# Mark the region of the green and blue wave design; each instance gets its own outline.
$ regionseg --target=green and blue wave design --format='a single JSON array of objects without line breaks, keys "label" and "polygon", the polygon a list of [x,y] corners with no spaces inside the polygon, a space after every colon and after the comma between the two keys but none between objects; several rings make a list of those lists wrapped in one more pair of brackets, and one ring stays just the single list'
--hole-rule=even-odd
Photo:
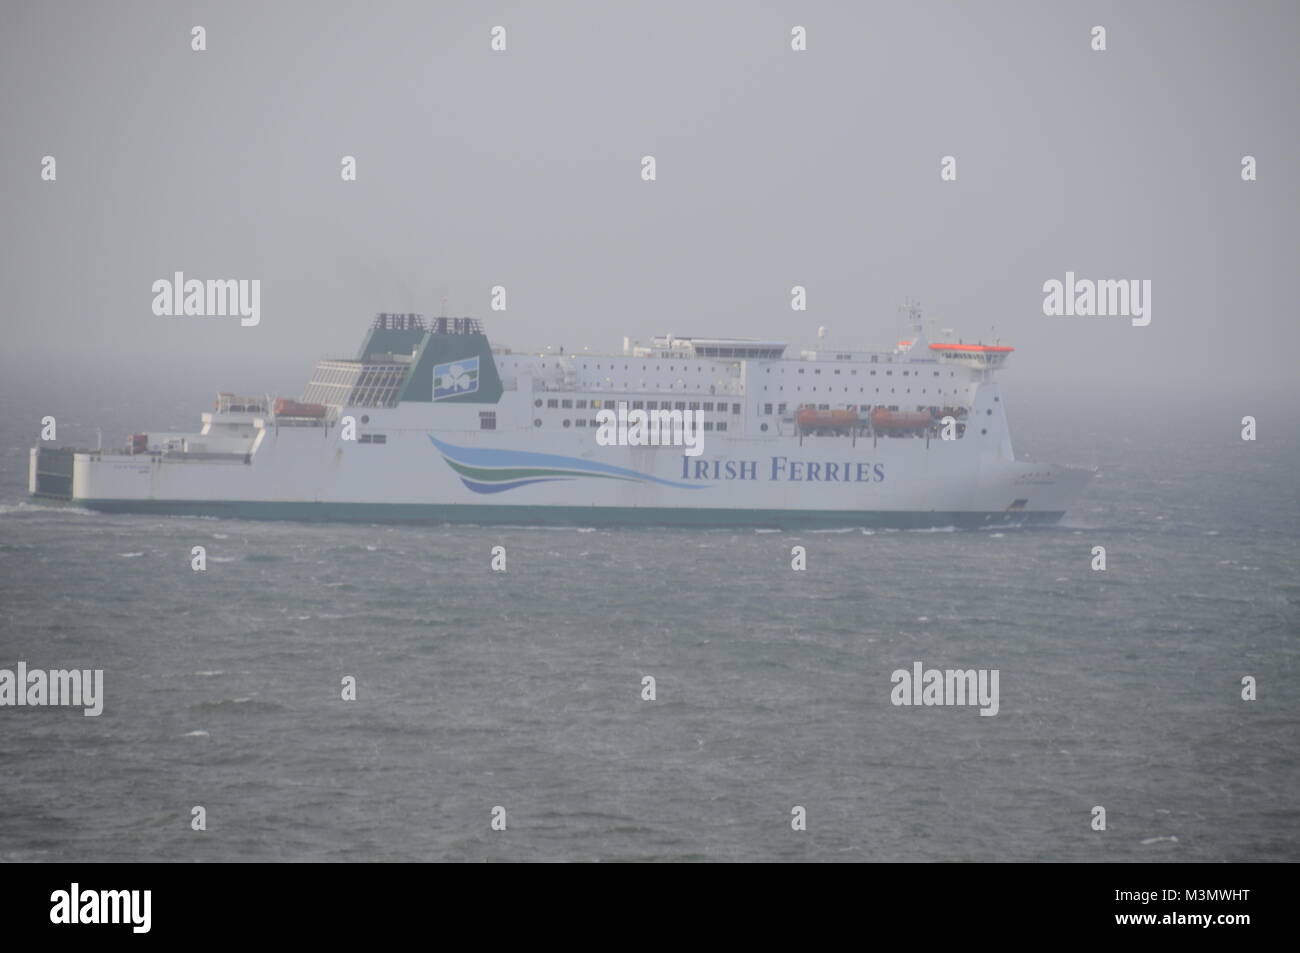
[{"label": "green and blue wave design", "polygon": [[460,477],[465,486],[476,493],[485,494],[498,493],[532,484],[585,478],[610,479],[653,484],[684,489],[704,489],[707,485],[668,480],[631,469],[584,459],[540,452],[456,446],[439,440],[430,434],[429,438],[446,462]]}]

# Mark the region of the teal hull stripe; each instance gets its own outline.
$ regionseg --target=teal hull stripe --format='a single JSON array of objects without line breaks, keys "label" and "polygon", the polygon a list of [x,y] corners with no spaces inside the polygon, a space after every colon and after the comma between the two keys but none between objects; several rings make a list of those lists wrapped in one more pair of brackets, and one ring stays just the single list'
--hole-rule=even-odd
[{"label": "teal hull stripe", "polygon": [[104,512],[186,516],[211,516],[241,519],[415,524],[460,523],[526,525],[728,527],[781,528],[840,528],[849,527],[910,529],[947,527],[976,528],[985,526],[1054,523],[1064,515],[1062,511],[994,512],[822,510],[501,505],[491,504],[339,503],[252,501],[206,501],[79,499],[72,504]]},{"label": "teal hull stripe", "polygon": [[530,451],[521,451],[492,448],[461,447],[443,442],[429,434],[429,439],[444,456],[467,466],[488,469],[492,468],[551,467],[571,471],[574,476],[593,474],[619,476],[676,488],[694,490],[707,488],[708,484],[696,484],[669,480],[631,469],[581,458]]}]

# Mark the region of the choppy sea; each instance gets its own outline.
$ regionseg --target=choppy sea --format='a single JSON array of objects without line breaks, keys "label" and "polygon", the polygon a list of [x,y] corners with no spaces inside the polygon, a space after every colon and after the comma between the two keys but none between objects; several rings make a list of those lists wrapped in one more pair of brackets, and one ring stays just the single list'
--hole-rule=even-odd
[{"label": "choppy sea", "polygon": [[[1300,499],[1297,425],[1261,416],[1260,440],[1242,442],[1238,405],[1103,415],[1008,399],[1017,449],[1038,459],[1099,467],[1098,476],[1060,526],[1039,529],[787,532],[320,525],[105,515],[26,501],[26,446],[54,391],[6,388],[0,435],[0,667],[104,669],[106,704],[97,719],[70,708],[0,708],[0,860],[646,860],[1161,861],[1300,860]],[[985,718],[973,707],[892,706],[892,671],[925,667],[999,670],[1000,712]],[[92,423],[104,426],[106,444],[135,429],[191,428],[207,395],[159,408],[144,385],[128,399],[64,413],[74,442],[93,443]],[[487,569],[493,545],[507,547],[507,573]],[[208,571],[190,571],[192,546],[207,548]],[[793,545],[808,549],[808,571],[790,570]],[[1095,545],[1107,547],[1107,571],[1090,569]],[[343,676],[356,678],[356,701],[340,699]],[[1242,700],[1242,677],[1257,679],[1257,700]],[[206,831],[190,829],[195,805],[206,809]],[[506,831],[491,830],[493,808],[505,808]],[[656,700],[641,700],[644,676],[654,676]],[[792,830],[794,807],[806,809],[807,830]],[[1105,807],[1106,830],[1092,830],[1095,806]]]}]

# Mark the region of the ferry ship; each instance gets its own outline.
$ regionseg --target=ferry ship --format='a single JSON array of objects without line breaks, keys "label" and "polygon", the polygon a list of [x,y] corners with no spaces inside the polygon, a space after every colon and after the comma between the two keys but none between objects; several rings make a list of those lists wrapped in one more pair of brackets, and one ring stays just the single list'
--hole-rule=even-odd
[{"label": "ferry ship", "polygon": [[[884,352],[823,347],[796,351],[781,341],[663,335],[645,345],[625,339],[622,354],[563,353],[521,354],[493,347],[477,319],[381,313],[375,318],[354,358],[320,360],[304,392],[295,397],[220,395],[197,433],[136,433],[121,450],[35,447],[30,451],[29,492],[101,511],[265,519],[717,527],[969,527],[1058,521],[1085,485],[1092,471],[1016,460],[996,376],[1013,347],[932,340],[913,309],[911,338]],[[596,438],[601,410],[698,411],[704,444],[694,457],[679,446],[603,446]]]}]

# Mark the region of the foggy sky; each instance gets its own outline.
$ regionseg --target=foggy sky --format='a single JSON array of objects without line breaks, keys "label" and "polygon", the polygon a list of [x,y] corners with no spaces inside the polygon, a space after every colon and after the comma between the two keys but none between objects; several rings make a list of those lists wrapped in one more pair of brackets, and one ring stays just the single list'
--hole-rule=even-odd
[{"label": "foggy sky", "polygon": [[[1214,382],[1295,390],[1300,331],[1296,306],[1300,13],[1294,3],[486,3],[5,3],[0,38],[0,140],[4,371],[58,379],[87,372],[147,377],[153,364],[200,386],[252,387],[252,369],[300,385],[319,356],[351,356],[375,311],[471,314],[485,321],[495,344],[619,350],[624,335],[734,335],[810,343],[823,325],[831,342],[884,345],[898,339],[905,296],[968,341],[999,339],[1019,349],[1008,372],[1025,389],[1186,391]],[[151,283],[181,270],[189,277],[262,279],[262,324],[242,329],[238,319],[154,316]],[[1042,284],[1071,270],[1087,278],[1152,279],[1152,324],[1135,329],[1125,317],[1044,317]],[[790,288],[807,286],[809,311],[791,311]],[[790,51],[792,26],[808,28],[808,52]],[[489,50],[489,30],[506,26],[508,52]],[[1089,29],[1106,26],[1108,51],[1090,51]],[[656,156],[658,181],[640,181],[640,158]],[[940,158],[957,157],[957,182],[940,181]],[[358,181],[340,180],[341,156],[357,157]],[[505,285],[509,310],[490,312],[489,292]],[[1240,159],[1257,157],[1259,181],[1241,181]],[[190,28],[207,28],[207,52],[190,51]],[[57,158],[57,182],[39,178],[45,154]]]}]

